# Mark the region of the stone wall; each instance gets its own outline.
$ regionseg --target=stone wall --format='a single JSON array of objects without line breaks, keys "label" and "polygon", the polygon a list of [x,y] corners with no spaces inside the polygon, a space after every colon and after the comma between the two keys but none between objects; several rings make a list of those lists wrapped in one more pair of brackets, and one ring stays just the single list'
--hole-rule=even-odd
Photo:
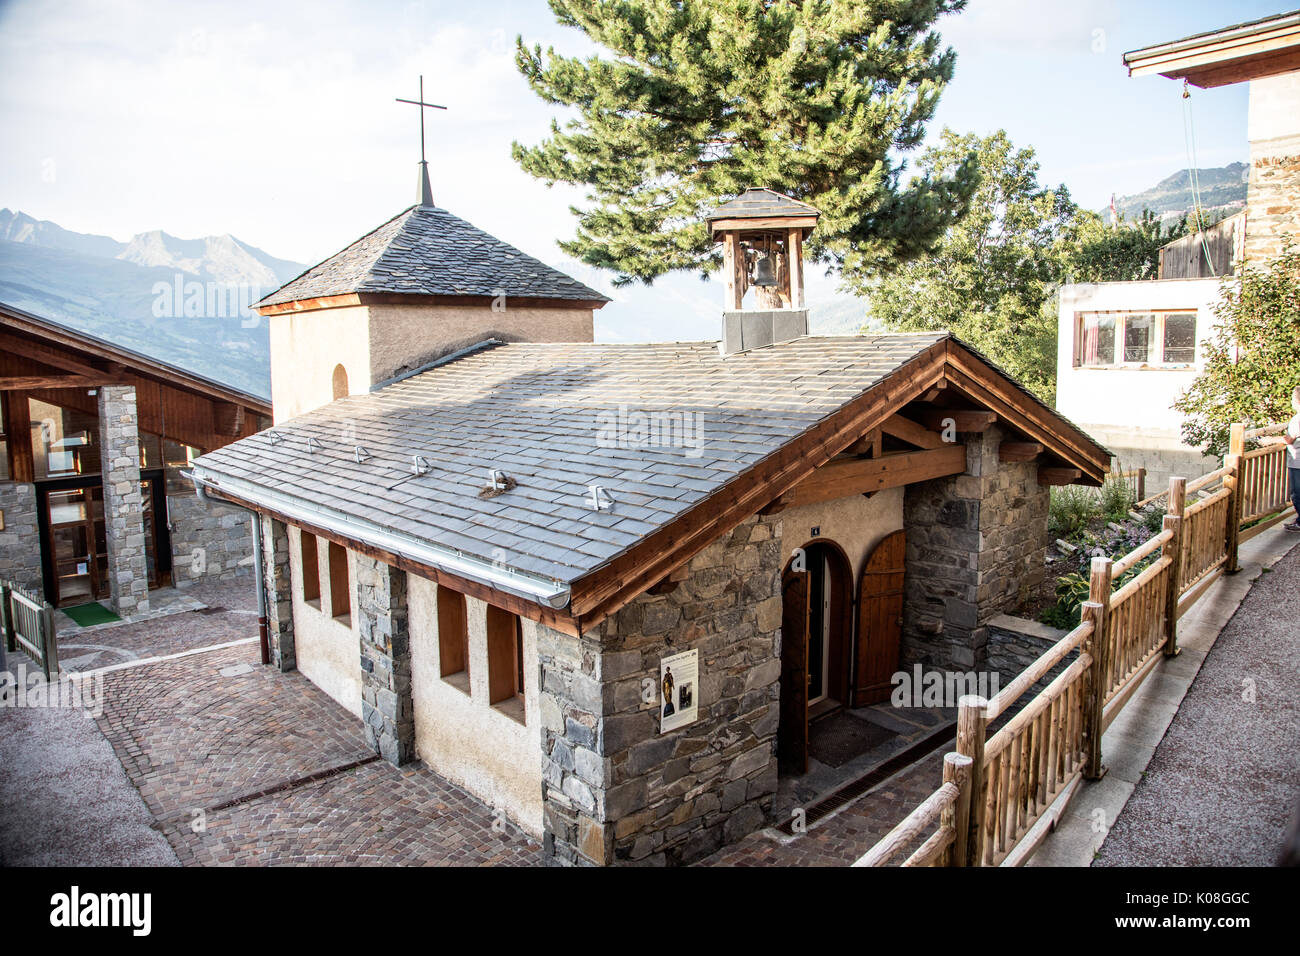
[{"label": "stone wall", "polygon": [[2,481],[0,485],[0,510],[3,514],[4,529],[0,531],[0,578],[13,581],[28,587],[43,591],[35,486],[29,483]]},{"label": "stone wall", "polygon": [[1000,463],[997,455],[1002,433],[995,426],[981,435],[967,436],[967,472],[962,475],[936,479],[906,487],[904,507],[907,547],[902,663],[907,666],[917,663],[929,668],[966,671],[986,667],[987,621],[996,614],[1013,608],[1045,576],[1049,492],[1038,485],[1036,463]]},{"label": "stone wall", "polygon": [[1253,264],[1261,265],[1281,254],[1283,236],[1289,234],[1300,246],[1300,155],[1266,155],[1253,155],[1248,190],[1248,206],[1245,249],[1246,258]]},{"label": "stone wall", "polygon": [[[690,562],[688,577],[667,594],[644,594],[580,640],[542,627],[538,633],[543,751],[544,855],[550,863],[668,865],[692,862],[768,823],[777,782],[775,746],[779,707],[782,542],[780,521],[754,517],[708,547]],[[692,648],[699,649],[699,719],[692,725],[660,735],[658,682],[660,659]]]},{"label": "stone wall", "polygon": [[113,611],[124,617],[149,611],[147,558],[141,483],[136,392],[133,386],[103,386],[98,389],[99,433],[103,487],[103,501],[109,586]]},{"label": "stone wall", "polygon": [[253,573],[253,523],[251,514],[243,509],[216,501],[203,502],[193,493],[168,495],[167,502],[173,560],[173,583],[181,588],[197,582],[218,580],[225,581]]},{"label": "stone wall", "polygon": [[[990,672],[998,674],[998,687],[1004,687],[1064,637],[1068,632],[1034,621],[1000,613],[988,621],[987,667]],[[1028,692],[1032,696],[1041,691],[1077,658],[1078,651],[1071,652]]]},{"label": "stone wall", "polygon": [[367,743],[375,752],[394,765],[401,765],[413,759],[415,754],[407,586],[405,572],[363,555],[355,555],[356,617],[360,637],[361,707]]}]

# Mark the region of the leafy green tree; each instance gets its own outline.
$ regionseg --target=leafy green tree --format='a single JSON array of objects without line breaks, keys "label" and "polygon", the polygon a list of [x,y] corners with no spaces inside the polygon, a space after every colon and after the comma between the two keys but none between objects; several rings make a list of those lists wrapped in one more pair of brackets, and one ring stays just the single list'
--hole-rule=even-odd
[{"label": "leafy green tree", "polygon": [[976,155],[980,182],[965,217],[948,229],[934,251],[882,277],[860,280],[855,287],[869,299],[869,315],[892,329],[914,331],[947,329],[978,349],[1045,400],[1052,401],[1055,385],[1057,317],[1053,292],[1064,276],[1064,252],[1075,239],[1078,210],[1063,186],[1053,190],[1038,185],[1038,166],[1032,148],[1016,149],[1003,130],[984,138],[945,129],[939,144],[925,152],[919,165],[928,177],[941,178],[971,154]]},{"label": "leafy green tree", "polygon": [[1183,216],[1166,229],[1159,218],[1144,208],[1141,218],[1127,223],[1122,216],[1116,229],[1102,217],[1089,211],[1079,210],[1076,233],[1072,247],[1065,250],[1065,272],[1069,281],[1081,282],[1134,281],[1158,278],[1159,252],[1162,246],[1187,234],[1187,217]]},{"label": "leafy green tree", "polygon": [[535,92],[549,103],[575,108],[576,116],[535,147],[514,143],[513,156],[525,171],[549,184],[563,182],[587,188],[587,206],[572,209],[579,220],[575,237],[560,244],[567,253],[589,264],[617,271],[616,284],[651,280],[674,270],[714,271],[721,262],[703,219],[715,204],[754,185],[766,186],[817,206],[823,215],[806,251],[810,257],[850,271],[875,268],[925,252],[962,213],[974,187],[973,164],[962,160],[903,183],[904,164],[896,155],[919,146],[956,60],[931,27],[941,15],[963,8],[966,0],[549,0],[559,23],[579,29],[603,49],[599,55],[575,59],[517,41],[516,64]]},{"label": "leafy green tree", "polygon": [[1221,455],[1227,450],[1230,426],[1232,422],[1273,423],[1291,418],[1291,392],[1300,381],[1300,252],[1288,242],[1281,256],[1261,266],[1248,266],[1235,277],[1224,277],[1215,331],[1204,344],[1204,369],[1174,407],[1185,416],[1181,431],[1186,444],[1204,448],[1209,455]]}]

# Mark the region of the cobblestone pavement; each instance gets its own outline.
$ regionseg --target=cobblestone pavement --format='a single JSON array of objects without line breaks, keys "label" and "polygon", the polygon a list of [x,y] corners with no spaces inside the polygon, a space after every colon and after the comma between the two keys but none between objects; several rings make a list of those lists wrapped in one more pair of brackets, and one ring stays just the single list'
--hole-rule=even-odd
[{"label": "cobblestone pavement", "polygon": [[1257,580],[1210,650],[1145,772],[1102,845],[1094,866],[1270,866],[1277,862],[1300,795],[1300,627],[1300,548],[1293,549]]},{"label": "cobblestone pavement", "polygon": [[[942,783],[942,755],[950,748],[943,747],[885,781],[835,814],[811,825],[804,835],[788,836],[771,829],[761,830],[701,861],[702,866],[845,866],[856,861]],[[930,834],[928,830],[909,850],[914,849]]]},{"label": "cobblestone pavement", "polygon": [[184,610],[127,622],[98,625],[90,628],[60,627],[58,639],[60,669],[66,672],[90,670],[145,658],[168,655],[203,647],[257,636],[257,613],[255,592],[251,576],[230,581],[190,586],[183,591],[170,591],[174,604],[182,607],[199,606],[203,610]]},{"label": "cobblestone pavement", "polygon": [[182,863],[242,865],[384,863],[458,865],[528,863],[539,860],[539,845],[508,826],[496,832],[492,809],[422,766],[398,769],[374,759],[364,745],[361,723],[300,675],[260,666],[257,645],[244,645],[104,674],[105,711],[98,723]]}]

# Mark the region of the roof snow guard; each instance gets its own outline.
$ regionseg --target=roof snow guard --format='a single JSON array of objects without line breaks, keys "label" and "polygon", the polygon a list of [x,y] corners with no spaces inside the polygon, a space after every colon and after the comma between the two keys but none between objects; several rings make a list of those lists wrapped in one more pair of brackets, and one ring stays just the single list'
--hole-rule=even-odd
[{"label": "roof snow guard", "polygon": [[[715,342],[654,344],[512,343],[476,351],[368,394],[353,395],[276,426],[277,441],[262,433],[198,458],[192,469],[207,492],[312,530],[338,543],[569,633],[581,633],[662,579],[715,539],[770,504],[907,404],[945,383],[985,407],[1086,481],[1099,484],[1109,466],[1109,452],[946,333],[802,338],[723,358]],[[593,507],[593,486],[601,488],[608,506]],[[364,433],[366,456],[357,455],[355,436]],[[482,495],[489,474],[496,493]]]},{"label": "roof snow guard", "polygon": [[409,208],[256,303],[259,309],[301,301],[348,295],[381,294],[492,297],[503,295],[510,299],[552,299],[588,303],[597,308],[609,301],[608,297],[441,208],[418,205]]}]

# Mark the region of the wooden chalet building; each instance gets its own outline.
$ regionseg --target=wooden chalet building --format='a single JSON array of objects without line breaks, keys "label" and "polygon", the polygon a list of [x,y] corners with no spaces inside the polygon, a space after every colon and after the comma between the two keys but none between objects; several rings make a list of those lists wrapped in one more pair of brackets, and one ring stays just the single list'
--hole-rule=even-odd
[{"label": "wooden chalet building", "polygon": [[[810,722],[827,713],[884,699],[900,666],[968,670],[985,665],[986,624],[1044,575],[1049,485],[1102,482],[1110,453],[947,333],[829,337],[808,336],[801,284],[801,242],[816,223],[816,209],[769,191],[753,190],[712,217],[729,278],[722,340],[657,345],[505,340],[489,334],[504,318],[486,310],[457,322],[458,339],[480,321],[480,342],[420,365],[419,359],[448,350],[436,322],[385,346],[390,366],[412,365],[410,373],[323,404],[314,400],[349,353],[342,334],[318,342],[317,377],[285,400],[313,410],[277,417],[276,427],[202,456],[191,473],[202,494],[253,509],[260,514],[273,659],[283,668],[296,667],[362,719],[370,746],[396,765],[419,758],[541,838],[549,862],[588,864],[690,862],[771,821],[778,776],[806,766]],[[455,268],[462,251],[444,242],[428,260],[418,239],[407,249],[404,282]],[[526,284],[533,263],[515,260],[494,282]],[[375,340],[367,315],[351,312],[351,341]],[[760,310],[745,307],[746,291],[765,289]]]},{"label": "wooden chalet building", "polygon": [[50,602],[63,607],[103,600],[123,617],[147,611],[149,589],[201,579],[251,570],[252,538],[247,513],[228,507],[205,508],[179,474],[191,460],[269,425],[270,405],[266,401],[23,311],[0,303],[0,577],[42,590]]}]

